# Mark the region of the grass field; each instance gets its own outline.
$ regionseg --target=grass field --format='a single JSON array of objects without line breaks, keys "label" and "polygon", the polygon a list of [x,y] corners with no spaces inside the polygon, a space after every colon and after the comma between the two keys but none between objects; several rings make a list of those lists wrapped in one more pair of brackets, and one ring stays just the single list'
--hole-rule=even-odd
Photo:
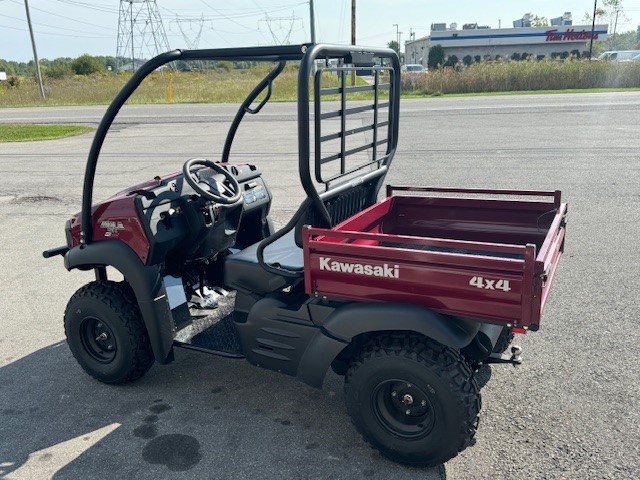
[{"label": "grass field", "polygon": [[[130,99],[128,103],[137,104],[179,103],[237,103],[243,101],[270,69],[266,67],[258,67],[250,69],[226,71],[155,73],[146,78]],[[35,81],[29,78],[21,78],[17,86],[0,85],[0,107],[11,107],[49,105],[86,105],[109,104],[130,77],[130,74],[115,75],[77,76],[58,79],[48,79],[45,84],[46,101],[40,100]],[[272,101],[291,101],[296,99],[298,69],[292,66],[286,68],[273,84]],[[327,74],[323,80],[323,86],[337,86],[337,78]],[[168,99],[168,91],[171,84],[172,99]],[[361,78],[359,82],[366,83]]]},{"label": "grass field", "polygon": [[[431,96],[454,94],[493,94],[507,92],[604,91],[600,89],[627,89],[640,88],[640,62],[625,63],[576,61],[523,61],[503,63],[484,62],[450,72],[444,70],[432,71],[427,74],[403,76],[402,91],[406,96]],[[180,103],[237,103],[242,101],[268,71],[268,65],[244,70],[194,72],[154,73],[146,79],[128,102],[135,104]],[[126,74],[113,75],[78,76],[46,80],[45,85],[47,100],[40,100],[34,80],[30,78],[19,78],[10,85],[6,82],[0,83],[0,107],[79,105],[108,104],[131,76]],[[292,101],[296,99],[298,68],[292,65],[287,67],[274,83],[272,101]],[[334,86],[337,80],[330,75],[325,75],[322,86]],[[170,88],[173,96],[167,95]],[[359,84],[365,82],[358,77]]]},{"label": "grass field", "polygon": [[85,133],[93,131],[93,128],[84,126],[70,125],[45,125],[23,124],[0,124],[0,142],[20,142],[29,141],[52,140]]},{"label": "grass field", "polygon": [[444,70],[432,71],[427,74],[406,76],[403,79],[403,92],[421,95],[446,94],[467,94],[510,92],[589,91],[596,89],[619,89],[640,88],[640,62],[619,63],[613,62],[564,61],[566,62],[546,61],[534,62],[525,61],[521,62],[497,63],[485,62],[452,72]]}]

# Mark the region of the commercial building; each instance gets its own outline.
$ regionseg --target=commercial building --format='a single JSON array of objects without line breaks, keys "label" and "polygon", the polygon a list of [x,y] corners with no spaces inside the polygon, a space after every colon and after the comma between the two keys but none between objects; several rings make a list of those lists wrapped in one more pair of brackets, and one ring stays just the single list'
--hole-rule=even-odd
[{"label": "commercial building", "polygon": [[[525,53],[534,57],[543,56],[547,57],[557,54],[588,51],[592,33],[592,25],[571,25],[565,16],[553,20],[561,25],[542,27],[526,27],[494,29],[467,23],[462,30],[458,30],[455,23],[448,29],[443,29],[444,24],[433,24],[429,36],[405,42],[405,62],[427,65],[429,48],[436,45],[443,46],[446,56],[454,55],[461,60],[468,55],[472,57],[480,56],[484,59],[494,59],[498,57],[508,58],[517,53],[521,55]],[[608,33],[608,25],[596,25],[593,34],[593,41],[605,41]]]}]

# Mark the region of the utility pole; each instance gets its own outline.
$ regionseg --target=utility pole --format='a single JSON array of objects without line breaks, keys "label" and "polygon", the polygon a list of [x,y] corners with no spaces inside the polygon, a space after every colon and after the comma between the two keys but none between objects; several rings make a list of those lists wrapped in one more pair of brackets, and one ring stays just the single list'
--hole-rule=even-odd
[{"label": "utility pole", "polygon": [[593,60],[592,59],[593,45],[593,38],[594,36],[597,6],[597,0],[594,0],[594,8],[592,22],[591,36],[590,40],[589,57],[589,61]]},{"label": "utility pole", "polygon": [[[356,0],[352,0],[351,5],[351,44],[354,45],[356,44]],[[354,69],[351,76],[351,85],[354,86],[356,85],[356,70]]]},{"label": "utility pole", "polygon": [[615,19],[613,35],[615,37],[617,29],[618,18],[620,10],[618,8],[616,11],[616,15]]},{"label": "utility pole", "polygon": [[356,44],[356,0],[352,0],[351,5],[351,44],[354,45]]},{"label": "utility pole", "polygon": [[309,2],[310,12],[310,27],[311,39],[311,43],[314,44],[316,43],[315,20],[314,5],[314,1],[310,0]]},{"label": "utility pole", "polygon": [[35,41],[31,20],[30,16],[30,12],[28,4],[28,0],[25,0],[25,4],[26,14],[31,40],[33,51],[35,67],[36,80],[38,84],[41,99],[45,100],[45,94],[40,70]]},{"label": "utility pole", "polygon": [[133,0],[131,0],[130,3],[130,13],[131,35],[131,57],[132,73],[135,73],[136,69],[135,66],[134,35],[134,25],[133,4]]},{"label": "utility pole", "polygon": [[398,51],[398,55],[400,55],[400,48],[399,29],[399,24],[394,24],[392,25],[396,27],[396,39]]}]

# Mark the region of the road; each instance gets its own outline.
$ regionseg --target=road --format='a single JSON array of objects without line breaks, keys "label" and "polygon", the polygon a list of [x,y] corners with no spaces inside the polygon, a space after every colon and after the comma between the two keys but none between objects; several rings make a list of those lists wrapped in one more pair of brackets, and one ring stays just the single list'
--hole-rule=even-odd
[{"label": "road", "polygon": [[[79,209],[84,164],[92,136],[87,135],[48,142],[0,144],[0,227],[4,244],[0,251],[2,327],[0,331],[0,478],[123,478],[408,479],[637,479],[640,475],[640,370],[638,318],[640,205],[640,93],[441,98],[403,101],[399,149],[387,181],[394,184],[554,190],[561,189],[570,209],[567,246],[539,332],[519,338],[526,362],[519,368],[495,366],[484,374],[482,415],[476,443],[442,467],[428,470],[409,469],[387,461],[364,443],[351,426],[345,411],[341,379],[331,373],[322,390],[311,389],[290,378],[236,361],[180,350],[173,365],[155,367],[140,381],[124,387],[110,387],[94,381],[81,371],[65,345],[62,318],[67,299],[92,276],[82,272],[66,272],[60,259],[43,260],[40,251],[64,243],[63,222]],[[228,105],[126,106],[104,145],[94,199],[102,199],[133,183],[178,169],[190,157],[220,158],[226,127],[236,109]],[[297,178],[295,105],[271,104],[241,127],[231,158],[260,165],[274,192],[273,214],[277,223],[285,223],[302,198]],[[1,122],[83,123],[95,126],[106,107],[0,109]]]}]

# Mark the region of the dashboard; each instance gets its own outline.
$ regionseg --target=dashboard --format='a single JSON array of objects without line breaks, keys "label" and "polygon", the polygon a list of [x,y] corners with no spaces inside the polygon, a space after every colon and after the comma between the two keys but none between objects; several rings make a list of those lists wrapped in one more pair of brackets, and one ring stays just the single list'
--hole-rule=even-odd
[{"label": "dashboard", "polygon": [[[141,188],[133,188],[129,194],[135,194],[136,209],[149,242],[149,256],[147,264],[156,264],[172,258],[179,262],[201,260],[212,257],[228,248],[243,248],[262,239],[270,233],[268,217],[272,196],[258,169],[253,165],[221,165],[237,179],[242,192],[242,200],[232,206],[225,206],[203,199],[188,184],[181,173],[162,177],[156,177],[155,184],[146,184]],[[224,182],[223,176],[209,168],[205,167],[196,171],[200,180],[207,183],[212,179],[218,182]]]}]

